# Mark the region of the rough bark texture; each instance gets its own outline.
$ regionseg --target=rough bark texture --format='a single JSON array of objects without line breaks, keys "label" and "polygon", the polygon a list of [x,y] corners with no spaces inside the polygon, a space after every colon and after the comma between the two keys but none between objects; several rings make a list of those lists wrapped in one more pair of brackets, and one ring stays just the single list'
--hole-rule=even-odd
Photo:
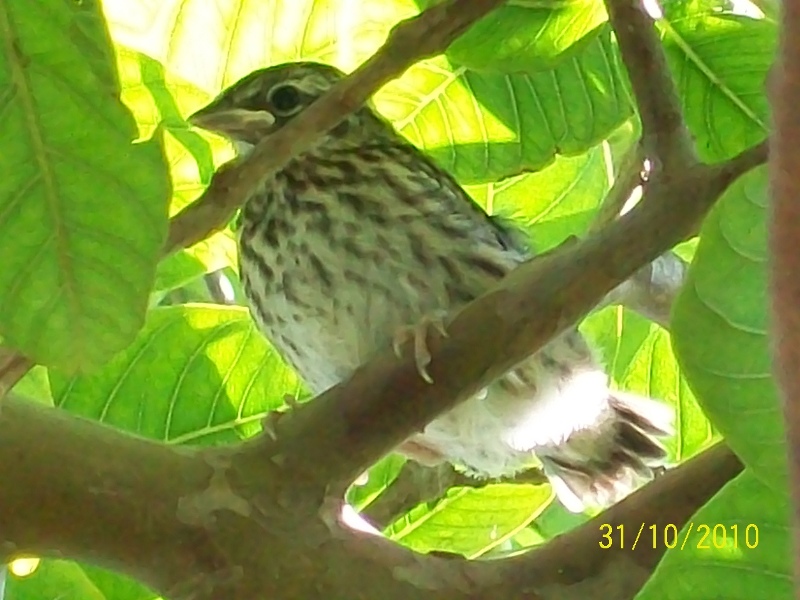
[{"label": "rough bark texture", "polygon": [[774,132],[772,136],[770,168],[772,199],[769,227],[770,239],[770,263],[775,374],[783,398],[787,435],[788,456],[793,510],[794,556],[795,578],[800,577],[800,374],[797,369],[800,364],[800,266],[800,179],[798,175],[800,171],[800,111],[797,106],[800,95],[800,5],[792,0],[783,3],[783,28],[777,61],[771,73],[770,92],[774,117]]}]

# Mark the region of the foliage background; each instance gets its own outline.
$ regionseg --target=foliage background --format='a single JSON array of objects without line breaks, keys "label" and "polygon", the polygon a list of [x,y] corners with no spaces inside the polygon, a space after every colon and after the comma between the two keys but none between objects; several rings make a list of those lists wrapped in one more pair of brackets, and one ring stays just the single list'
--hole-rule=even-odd
[{"label": "foliage background", "polygon": [[[408,0],[115,0],[74,2],[6,0],[0,4],[0,111],[3,115],[0,142],[0,335],[40,364],[19,386],[29,397],[170,444],[226,444],[256,433],[266,412],[283,407],[285,393],[305,400],[303,387],[252,326],[245,308],[214,303],[202,276],[222,269],[238,305],[234,233],[229,229],[159,262],[168,217],[197,197],[232,151],[225,141],[187,126],[184,118],[252,69],[288,60],[319,60],[349,71],[376,50],[394,24],[425,7]],[[670,334],[627,310],[611,307],[589,317],[582,326],[600,345],[616,386],[670,401],[677,409],[677,432],[669,450],[678,463],[704,449],[722,434],[748,467],[695,517],[695,523],[727,525],[726,540],[707,539],[708,549],[670,550],[640,598],[693,598],[710,588],[725,598],[789,597],[791,589],[783,435],[766,340],[765,229],[766,173],[759,168],[735,184],[705,223],[700,238],[678,249],[693,262],[689,280],[676,306]],[[638,124],[623,68],[601,2],[594,0],[517,1],[497,11],[453,45],[447,55],[419,63],[376,95],[375,104],[407,136],[450,170],[487,211],[513,217],[528,230],[537,249],[553,247],[570,234],[582,235],[612,182],[619,160],[637,139]],[[723,160],[764,138],[769,120],[764,84],[778,35],[774,18],[747,2],[668,0],[658,24],[689,125],[704,160]],[[444,550],[472,557],[503,556],[539,544],[585,520],[555,505],[548,486],[506,485],[452,489],[438,503],[420,505],[388,526],[385,534],[419,551]],[[116,575],[67,561],[45,559],[30,576],[9,578],[7,598],[150,598],[153,594]],[[363,508],[391,484],[403,461],[391,455],[372,468],[368,482],[349,491],[351,504]],[[730,534],[730,525],[758,525],[759,543],[753,550]]]}]

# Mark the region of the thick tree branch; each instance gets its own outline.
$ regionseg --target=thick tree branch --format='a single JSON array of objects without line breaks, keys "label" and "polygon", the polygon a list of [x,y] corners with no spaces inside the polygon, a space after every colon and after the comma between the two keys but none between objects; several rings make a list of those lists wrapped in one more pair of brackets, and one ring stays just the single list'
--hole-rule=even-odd
[{"label": "thick tree branch", "polygon": [[603,522],[637,531],[640,523],[681,525],[741,468],[736,458],[721,445],[670,472],[589,523],[524,556],[506,561],[477,562],[417,555],[378,537],[349,530],[334,517],[340,507],[334,502],[294,503],[286,492],[294,474],[271,461],[247,461],[233,447],[202,450],[172,447],[139,439],[39,404],[22,400],[11,393],[0,417],[0,540],[0,560],[19,553],[73,558],[118,570],[145,583],[170,599],[225,600],[338,598],[400,600],[520,599],[581,600],[591,596],[630,600],[664,549],[643,543],[636,551],[599,548]]},{"label": "thick tree branch", "polygon": [[284,166],[294,157],[309,148],[318,137],[335,126],[349,114],[361,106],[381,87],[421,59],[440,54],[473,23],[501,4],[504,0],[447,0],[395,26],[383,46],[357,69],[280,130],[261,141],[248,158],[234,161],[218,171],[206,192],[172,219],[164,253],[168,254],[197,243],[225,226],[239,207],[270,175]]},{"label": "thick tree branch", "polygon": [[783,27],[777,61],[770,76],[770,98],[775,126],[772,138],[772,156],[770,173],[772,193],[772,209],[768,223],[770,238],[770,269],[772,304],[772,331],[775,341],[773,349],[775,374],[782,396],[786,428],[793,520],[795,589],[800,590],[800,379],[798,372],[800,361],[800,224],[800,176],[800,146],[800,111],[797,106],[800,95],[800,5],[796,2],[783,2]]}]

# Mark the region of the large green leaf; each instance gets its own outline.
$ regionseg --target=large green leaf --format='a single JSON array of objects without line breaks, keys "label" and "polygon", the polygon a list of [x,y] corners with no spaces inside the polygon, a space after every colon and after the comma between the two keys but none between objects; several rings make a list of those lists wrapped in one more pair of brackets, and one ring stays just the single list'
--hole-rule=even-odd
[{"label": "large green leaf", "polygon": [[[165,152],[169,162],[173,185],[173,195],[170,207],[170,216],[174,215],[197,197],[209,183],[216,168],[233,156],[230,147],[219,139],[188,128],[183,116],[212,98],[209,94],[188,83],[166,73],[158,61],[124,46],[117,46],[118,69],[122,75],[122,98],[131,109],[139,126],[140,135],[149,136],[159,126],[168,132],[164,140]],[[228,267],[236,267],[235,245],[231,231],[227,229],[176,253],[159,263],[154,289],[158,291],[170,290],[184,285],[202,274]]]},{"label": "large green leaf", "polygon": [[618,58],[610,36],[607,32],[590,42],[580,54],[564,61],[555,69],[529,74],[504,75],[449,68],[445,58],[433,59],[415,66],[402,78],[386,86],[376,98],[378,108],[392,120],[397,128],[416,144],[425,149],[464,184],[482,183],[543,168],[558,155],[578,155],[597,145],[632,115],[632,108],[627,89],[619,75]]},{"label": "large green leaf", "polygon": [[467,187],[467,191],[490,214],[498,214],[511,219],[530,233],[533,245],[539,252],[561,243],[568,235],[582,235],[609,186],[606,163],[602,149],[597,147],[581,155],[573,157],[558,157],[552,164],[538,172],[516,176],[499,182]]},{"label": "large green leaf", "polygon": [[41,402],[52,406],[53,402],[48,376],[48,370],[40,365],[36,365],[23,377],[17,383],[12,390],[28,399]]},{"label": "large green leaf", "polygon": [[707,504],[695,514],[680,532],[665,528],[654,531],[648,527],[647,544],[653,544],[653,533],[658,546],[670,548],[652,577],[637,596],[636,600],[704,600],[710,598],[723,598],[727,600],[750,600],[756,598],[778,600],[795,598],[791,561],[792,553],[789,501],[785,491],[777,493],[765,486],[748,469],[725,487]]},{"label": "large green leaf", "polygon": [[[547,0],[541,1],[519,0],[500,7],[479,21],[448,48],[447,55],[456,65],[471,69],[505,73],[532,72],[554,68],[564,59],[577,53],[599,32],[600,26],[608,20],[603,3],[597,0]],[[436,0],[420,1],[421,6],[436,4]]]},{"label": "large green leaf", "polygon": [[298,380],[268,345],[256,329],[245,308],[208,305],[188,305],[151,310],[145,327],[131,346],[96,373],[69,378],[51,372],[50,379],[56,406],[148,437],[173,443],[212,443],[231,442],[256,433],[265,414],[283,405],[285,393],[299,394]]},{"label": "large green leaf", "polygon": [[[532,74],[477,73],[450,64],[443,56],[421,62],[376,94],[376,106],[408,137],[427,150],[464,183],[482,183],[546,166],[556,154],[578,155],[602,140],[632,115],[632,108],[608,30],[551,69]],[[291,60],[320,60],[350,71],[379,47],[394,24],[418,11],[412,0],[358,1],[356,7],[351,0],[281,2],[277,0],[240,0],[213,7],[213,19],[207,2],[195,0],[152,3],[105,0],[105,5],[116,41],[161,62],[167,74],[161,84],[151,75],[149,88],[174,97],[173,103],[160,100],[171,120],[175,105],[187,114],[201,105],[199,88],[211,96],[256,68]],[[156,101],[148,119],[159,113]],[[175,82],[192,82],[189,87]]]},{"label": "large green leaf", "polygon": [[389,526],[384,533],[389,537],[419,552],[444,551],[464,554],[472,559],[502,546],[535,518],[552,500],[552,492],[549,486],[496,484],[480,488],[451,488],[443,499],[432,505],[420,505]]},{"label": "large green leaf", "polygon": [[61,596],[73,597],[88,600],[105,600],[106,596],[98,589],[86,575],[80,566],[72,562],[61,560],[47,560],[40,563],[33,572],[26,576],[19,578],[12,574],[9,578],[7,594],[10,599],[17,600],[38,600],[42,598],[55,598]]},{"label": "large green leaf", "polygon": [[40,600],[48,598],[73,598],[83,600],[158,600],[157,596],[139,584],[125,577],[93,567],[63,560],[43,559],[33,571],[25,576],[17,576],[11,573],[4,597],[10,600]]},{"label": "large green leaf", "polygon": [[672,325],[674,344],[684,372],[706,411],[734,450],[757,476],[776,489],[786,490],[786,471],[783,420],[773,378],[768,335],[767,312],[768,308],[766,267],[767,253],[766,238],[767,168],[761,167],[745,175],[728,190],[703,225],[700,243],[685,286],[675,305]]},{"label": "large green leaf", "polygon": [[704,2],[683,3],[672,2],[664,19],[659,22],[671,68],[679,88],[685,119],[695,138],[700,155],[707,160],[723,160],[764,139],[767,134],[769,120],[766,93],[766,77],[773,60],[777,37],[777,27],[775,22],[722,12]]},{"label": "large green leaf", "polygon": [[165,234],[169,187],[166,168],[158,140],[134,143],[137,133],[133,120],[119,100],[114,63],[102,17],[94,2],[8,0],[0,6],[0,37],[4,51],[0,59],[0,111],[4,115],[0,133],[0,233],[0,332],[6,341],[40,363],[71,369],[86,369],[100,364],[131,341],[141,326]]}]

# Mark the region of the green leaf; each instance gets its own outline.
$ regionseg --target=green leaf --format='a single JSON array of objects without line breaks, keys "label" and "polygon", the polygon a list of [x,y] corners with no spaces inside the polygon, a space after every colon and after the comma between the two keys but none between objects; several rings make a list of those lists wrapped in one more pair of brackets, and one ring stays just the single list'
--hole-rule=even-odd
[{"label": "green leaf", "polygon": [[0,333],[6,341],[39,363],[70,369],[87,369],[101,364],[131,341],[142,324],[158,258],[166,232],[169,183],[159,140],[134,143],[137,134],[133,121],[121,102],[103,18],[96,3],[78,2],[10,0],[0,8],[0,33],[5,51],[0,59],[0,109],[4,115],[0,136],[0,256]]},{"label": "green leaf", "polygon": [[542,543],[575,528],[588,521],[591,517],[585,513],[574,513],[570,512],[559,502],[553,502],[548,505],[528,528],[534,532],[535,536],[532,540],[538,544]]},{"label": "green leaf", "polygon": [[685,285],[675,304],[672,323],[673,342],[683,370],[706,412],[734,451],[765,483],[777,490],[785,490],[786,470],[783,420],[772,372],[768,333],[766,216],[768,175],[766,167],[760,167],[743,176],[729,188],[704,222],[697,251]]},{"label": "green leaf", "polygon": [[80,566],[75,563],[64,560],[49,560],[42,560],[32,574],[24,577],[9,576],[6,593],[4,597],[8,600],[40,600],[44,598],[55,598],[64,597],[79,598],[83,600],[106,600],[106,596],[96,587]]},{"label": "green leaf", "polygon": [[443,499],[433,506],[420,505],[388,527],[384,532],[389,537],[419,552],[444,551],[463,554],[468,557],[474,558],[500,547],[538,516],[552,500],[552,491],[548,485],[495,484],[479,488],[451,488]]},{"label": "green leaf", "polygon": [[[212,155],[219,160],[230,157],[230,150],[217,140],[213,146],[203,139],[193,140],[197,133],[177,130],[165,137],[165,150],[170,163],[174,189],[174,193],[170,208],[170,216],[173,216],[192,202],[201,194],[213,174],[214,163],[203,166],[206,158],[211,161]],[[159,264],[154,289],[159,290],[168,290],[182,286],[200,275],[228,267],[238,270],[236,243],[234,234],[228,226],[227,228],[192,246],[168,257]],[[206,147],[209,155],[201,160],[197,159],[198,153],[197,149]]]},{"label": "green leaf", "polygon": [[[498,214],[510,219],[530,233],[532,246],[536,251],[543,251],[560,244],[569,235],[583,235],[610,186],[610,172],[614,172],[615,148],[619,150],[628,144],[603,142],[584,153],[573,157],[557,156],[553,163],[539,171],[510,178],[494,183],[464,187],[468,192],[489,214]],[[622,127],[616,133],[621,140],[631,141],[631,127]]]},{"label": "green leaf", "polygon": [[29,399],[41,402],[52,406],[53,400],[48,378],[48,372],[46,368],[40,365],[36,365],[14,386],[13,391]]},{"label": "green leaf", "polygon": [[767,75],[773,61],[777,39],[777,27],[774,22],[714,11],[706,3],[696,2],[681,8],[679,3],[672,3],[676,8],[659,22],[670,66],[678,86],[685,118],[695,139],[701,157],[709,161],[727,159],[765,138],[768,130],[769,113],[765,87]]},{"label": "green leaf", "polygon": [[404,457],[398,454],[392,453],[384,457],[368,470],[366,482],[352,485],[347,492],[347,502],[354,507],[357,511],[361,511],[379,496],[393,483],[406,461]]},{"label": "green leaf", "polygon": [[103,593],[105,597],[111,600],[160,600],[160,597],[135,581],[119,574],[90,565],[81,565],[81,567],[89,579],[94,583],[95,587]]},{"label": "green leaf", "polygon": [[[454,64],[476,70],[506,73],[533,72],[555,68],[566,58],[576,54],[599,33],[601,26],[608,20],[603,3],[596,0],[557,0],[534,2],[522,0],[499,7],[474,25],[448,48],[447,55]],[[420,4],[427,6],[436,2],[429,0]]]},{"label": "green leaf", "polygon": [[51,372],[50,379],[56,405],[69,411],[151,438],[173,443],[229,443],[257,433],[265,414],[284,405],[284,392],[300,392],[300,385],[296,377],[282,362],[256,329],[245,308],[210,305],[186,305],[151,310],[145,327],[131,346],[95,374],[70,378]]},{"label": "green leaf", "polygon": [[24,577],[10,576],[4,600],[36,600],[62,598],[73,598],[83,600],[157,600],[158,596],[132,580],[111,572],[87,565],[81,565],[65,560],[43,559],[32,573]]},{"label": "green leaf", "polygon": [[219,233],[191,247],[176,253],[161,262],[158,267],[157,274],[153,290],[158,291],[167,291],[182,287],[203,275],[236,264],[236,252],[235,241],[230,237],[225,241]]},{"label": "green leaf", "polygon": [[786,599],[795,597],[791,564],[792,550],[789,521],[790,505],[784,489],[780,494],[764,486],[748,468],[724,488],[691,518],[690,522],[676,535],[666,528],[656,532],[656,542],[663,548],[665,542],[676,547],[668,550],[651,578],[637,596],[635,600],[699,600],[714,597],[729,600],[750,600],[754,598]]},{"label": "green leaf", "polygon": [[[209,183],[216,168],[233,156],[231,147],[219,138],[188,128],[184,117],[209,101],[212,96],[189,83],[166,73],[159,61],[120,45],[116,53],[122,80],[122,98],[134,114],[142,136],[149,136],[159,125],[165,130],[164,147],[173,181],[173,195],[170,206],[170,217],[174,215],[195,199]],[[206,273],[227,267],[237,268],[235,239],[229,228],[163,260],[158,266],[154,290],[166,291],[180,287]]]},{"label": "green leaf", "polygon": [[464,69],[449,70],[445,58],[433,59],[410,69],[406,76],[388,85],[376,98],[377,105],[411,141],[425,150],[464,184],[483,183],[542,168],[551,163],[556,155],[578,155],[600,143],[632,115],[632,107],[626,86],[620,76],[617,53],[609,34],[598,35],[579,55],[565,61],[555,69],[531,74],[507,75],[475,72]]}]

